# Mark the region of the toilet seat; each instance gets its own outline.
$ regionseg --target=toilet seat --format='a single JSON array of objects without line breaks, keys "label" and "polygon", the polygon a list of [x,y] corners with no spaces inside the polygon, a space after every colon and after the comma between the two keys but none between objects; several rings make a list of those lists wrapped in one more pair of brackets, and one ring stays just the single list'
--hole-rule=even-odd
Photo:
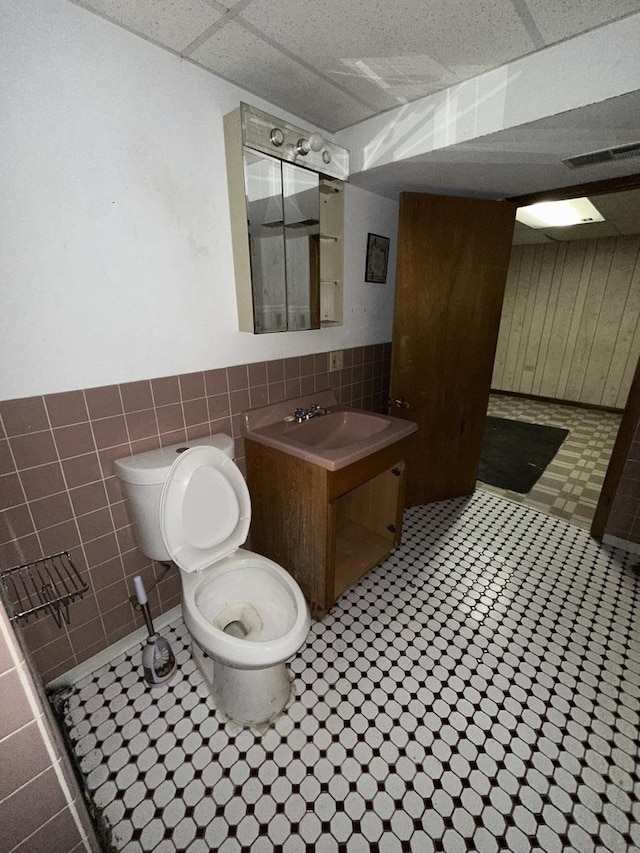
[{"label": "toilet seat", "polygon": [[251,506],[248,488],[242,474],[231,458],[219,449],[209,446],[195,446],[180,454],[172,465],[162,491],[159,510],[161,535],[165,546],[173,561],[185,572],[199,572],[235,552],[246,541],[251,517]]}]

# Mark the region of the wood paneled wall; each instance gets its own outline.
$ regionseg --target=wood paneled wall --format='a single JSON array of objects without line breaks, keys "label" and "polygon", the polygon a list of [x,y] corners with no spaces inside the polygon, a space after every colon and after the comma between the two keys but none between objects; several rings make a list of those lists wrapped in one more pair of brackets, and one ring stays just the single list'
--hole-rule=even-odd
[{"label": "wood paneled wall", "polygon": [[640,351],[640,235],[613,238],[514,247],[512,251],[500,327],[492,385],[496,389],[590,404],[624,408]]}]

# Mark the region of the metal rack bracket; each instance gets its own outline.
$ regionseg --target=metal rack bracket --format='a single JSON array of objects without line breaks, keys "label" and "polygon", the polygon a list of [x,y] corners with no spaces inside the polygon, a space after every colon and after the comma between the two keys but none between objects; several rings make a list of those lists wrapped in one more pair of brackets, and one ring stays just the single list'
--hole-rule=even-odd
[{"label": "metal rack bracket", "polygon": [[80,597],[88,590],[88,584],[83,581],[68,552],[64,551],[53,555],[5,570],[0,571],[0,580],[9,610],[10,621],[27,621],[31,615],[46,612],[51,614],[59,628],[63,622],[69,624],[69,603]]}]

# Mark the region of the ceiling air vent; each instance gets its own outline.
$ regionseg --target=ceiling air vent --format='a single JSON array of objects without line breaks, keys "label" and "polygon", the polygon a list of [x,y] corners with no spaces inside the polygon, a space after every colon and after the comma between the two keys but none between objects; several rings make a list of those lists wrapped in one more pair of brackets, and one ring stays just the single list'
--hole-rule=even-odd
[{"label": "ceiling air vent", "polygon": [[601,150],[563,159],[562,161],[568,168],[576,168],[634,157],[640,156],[640,142],[637,142]]}]

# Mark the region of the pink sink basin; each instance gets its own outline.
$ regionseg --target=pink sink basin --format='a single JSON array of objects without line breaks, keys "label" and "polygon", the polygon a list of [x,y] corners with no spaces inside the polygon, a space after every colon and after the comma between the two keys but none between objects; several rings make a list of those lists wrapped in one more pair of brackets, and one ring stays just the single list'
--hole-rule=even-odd
[{"label": "pink sink basin", "polygon": [[[328,390],[244,412],[244,434],[246,438],[284,452],[331,471],[340,469],[404,438],[417,430],[417,424],[398,418],[339,406],[332,391]],[[313,403],[330,409],[329,413],[298,424],[292,417],[295,408],[309,409]]]},{"label": "pink sink basin", "polygon": [[344,448],[369,438],[391,427],[391,422],[387,419],[379,418],[367,413],[353,410],[338,410],[291,427],[287,434],[288,439],[296,441],[304,445],[320,449],[335,449]]}]

